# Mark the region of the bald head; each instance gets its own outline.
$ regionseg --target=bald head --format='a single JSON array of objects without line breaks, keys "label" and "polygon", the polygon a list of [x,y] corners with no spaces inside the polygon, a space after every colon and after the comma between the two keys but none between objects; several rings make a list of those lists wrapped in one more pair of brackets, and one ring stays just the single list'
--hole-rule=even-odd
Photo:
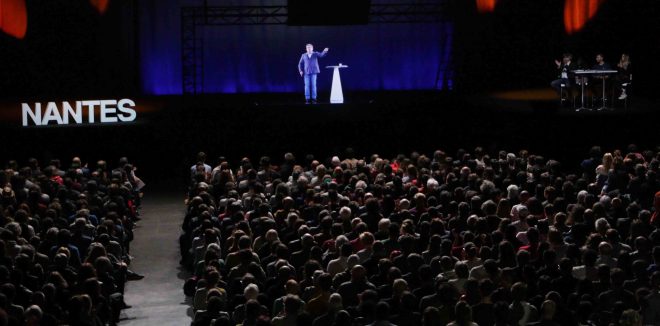
[{"label": "bald head", "polygon": [[356,265],[352,267],[351,272],[351,277],[352,281],[360,281],[364,279],[366,274],[366,270],[363,266],[359,265]]}]

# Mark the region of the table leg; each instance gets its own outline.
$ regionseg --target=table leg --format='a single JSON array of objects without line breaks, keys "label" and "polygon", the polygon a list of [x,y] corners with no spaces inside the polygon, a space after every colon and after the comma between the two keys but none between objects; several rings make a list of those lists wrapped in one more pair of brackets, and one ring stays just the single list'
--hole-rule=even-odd
[{"label": "table leg", "polygon": [[588,108],[584,106],[585,92],[585,81],[586,77],[582,75],[581,80],[581,107],[575,110],[577,111],[588,110]]},{"label": "table leg", "polygon": [[605,98],[606,94],[605,89],[606,85],[605,78],[603,75],[602,80],[602,106],[597,110],[601,111],[610,109],[606,106]]}]

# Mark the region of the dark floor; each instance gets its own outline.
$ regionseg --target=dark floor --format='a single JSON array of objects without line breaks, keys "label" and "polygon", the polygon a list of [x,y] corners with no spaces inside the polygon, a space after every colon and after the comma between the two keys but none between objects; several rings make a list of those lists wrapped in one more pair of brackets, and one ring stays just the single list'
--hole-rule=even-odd
[{"label": "dark floor", "polygon": [[191,319],[188,314],[190,306],[183,293],[182,287],[186,274],[179,269],[179,257],[178,238],[180,234],[180,224],[184,212],[183,195],[172,191],[166,192],[151,188],[144,199],[141,212],[142,220],[138,223],[138,227],[135,231],[135,239],[132,243],[132,254],[135,258],[130,266],[133,270],[146,276],[143,280],[129,282],[126,288],[125,301],[134,307],[122,312],[120,325],[190,325]]}]

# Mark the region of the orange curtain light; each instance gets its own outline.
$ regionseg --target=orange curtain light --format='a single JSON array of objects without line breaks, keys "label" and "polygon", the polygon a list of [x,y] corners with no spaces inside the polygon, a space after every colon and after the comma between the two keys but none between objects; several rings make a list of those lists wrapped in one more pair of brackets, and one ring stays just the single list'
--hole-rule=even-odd
[{"label": "orange curtain light", "polygon": [[564,17],[564,23],[566,32],[569,34],[579,31],[596,13],[599,7],[604,0],[565,0]]},{"label": "orange curtain light", "polygon": [[495,8],[496,2],[498,0],[476,0],[477,8],[480,13],[493,12]]},{"label": "orange curtain light", "polygon": [[27,12],[25,2],[25,0],[0,0],[0,30],[7,34],[19,39],[24,39],[27,29]]},{"label": "orange curtain light", "polygon": [[109,0],[90,0],[90,2],[97,10],[100,14],[104,14],[107,9],[109,2]]}]

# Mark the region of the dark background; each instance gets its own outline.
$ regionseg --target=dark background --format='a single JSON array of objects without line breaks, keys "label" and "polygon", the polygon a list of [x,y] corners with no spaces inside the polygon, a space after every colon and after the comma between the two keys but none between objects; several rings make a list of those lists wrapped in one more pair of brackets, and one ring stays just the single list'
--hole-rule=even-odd
[{"label": "dark background", "polygon": [[570,35],[565,32],[563,24],[564,1],[548,0],[525,1],[521,0],[499,0],[493,13],[478,14],[473,1],[454,1],[456,33],[455,51],[456,65],[456,88],[467,91],[490,90],[501,90],[542,86],[548,86],[550,81],[556,77],[554,59],[560,60],[563,52],[571,52],[575,60],[582,59],[587,69],[595,63],[595,55],[601,51],[611,65],[615,66],[623,52],[630,54],[634,71],[635,89],[645,95],[657,97],[657,78],[660,74],[660,67],[657,63],[660,53],[660,44],[657,40],[660,32],[660,2],[651,0],[630,1],[622,0],[608,0],[603,2],[594,18],[587,23],[581,31]]},{"label": "dark background", "polygon": [[[180,5],[200,5],[200,1],[157,1],[113,0],[103,16],[84,0],[29,0],[28,5],[28,31],[24,40],[17,40],[0,33],[0,139],[0,163],[13,158],[25,163],[30,156],[45,160],[59,158],[66,162],[75,154],[92,163],[101,158],[115,160],[125,155],[135,162],[148,183],[184,177],[197,152],[204,149],[213,160],[222,154],[235,162],[245,155],[257,160],[264,153],[277,162],[287,150],[301,158],[309,152],[320,158],[343,153],[349,146],[361,157],[377,152],[386,157],[415,150],[429,153],[438,147],[452,153],[459,148],[472,149],[480,144],[490,151],[501,149],[512,151],[526,148],[566,162],[566,166],[575,166],[594,143],[609,149],[635,143],[648,149],[658,145],[657,77],[660,73],[658,35],[660,24],[660,4],[650,0],[628,1],[606,0],[597,14],[580,32],[567,36],[563,24],[563,1],[500,0],[494,12],[478,14],[473,1],[448,1],[446,26],[452,26],[450,48],[440,51],[443,39],[428,47],[410,47],[440,34],[426,33],[425,26],[367,26],[315,27],[314,32],[342,34],[347,30],[374,31],[371,39],[360,38],[368,51],[376,51],[386,58],[392,53],[373,49],[399,49],[394,58],[435,49],[453,69],[453,90],[428,91],[414,83],[418,65],[402,65],[399,76],[365,78],[364,83],[377,81],[371,91],[361,92],[345,88],[346,106],[320,105],[312,108],[299,105],[300,93],[277,95],[261,93],[150,97],[154,93],[175,93],[180,91]],[[483,96],[492,91],[547,87],[556,74],[553,61],[568,51],[590,63],[598,52],[603,52],[613,65],[623,51],[630,53],[635,71],[635,84],[630,111],[580,114],[558,109],[555,103],[523,103],[524,111]],[[137,103],[154,102],[154,111],[138,115],[138,123],[68,127],[22,128],[15,117],[22,101],[85,100],[97,97],[134,98]],[[246,41],[244,35],[259,35],[236,28],[233,33],[208,32],[207,39],[218,41],[210,49],[238,54],[235,44]],[[356,69],[345,73],[345,86],[355,86]],[[412,32],[421,35],[406,44],[396,43]],[[221,78],[231,78],[232,74],[262,74],[239,69]],[[400,28],[395,39],[388,38],[388,32]],[[292,49],[295,63],[302,49]],[[265,33],[276,33],[277,29],[264,29]],[[331,49],[336,57],[342,51]]]},{"label": "dark background", "polygon": [[27,0],[28,27],[25,39],[19,40],[0,32],[0,99],[60,99],[70,97],[79,98],[87,96],[128,95],[141,93],[139,86],[137,35],[137,19],[134,0],[119,0],[111,1],[105,13],[101,14],[86,0]]},{"label": "dark background", "polygon": [[[594,18],[579,32],[568,35],[563,26],[563,0],[499,0],[493,13],[478,13],[474,1],[440,0],[446,10],[438,24],[379,24],[344,26],[215,26],[199,27],[199,37],[204,40],[205,93],[297,92],[301,84],[294,67],[306,42],[316,42],[317,51],[328,45],[332,51],[320,64],[325,65],[341,62],[351,66],[344,74],[343,82],[348,90],[398,90],[435,89],[435,76],[440,66],[452,75],[452,89],[475,94],[485,90],[502,90],[545,86],[555,77],[554,62],[564,52],[571,52],[588,67],[593,64],[596,52],[603,52],[613,66],[623,52],[631,54],[635,74],[636,90],[647,96],[657,96],[654,85],[660,69],[655,62],[660,56],[660,45],[656,37],[660,32],[660,2],[651,0],[605,0]],[[19,41],[0,32],[0,98],[62,97],[98,95],[177,94],[181,92],[180,8],[187,5],[201,6],[202,1],[190,0],[112,0],[107,11],[100,15],[86,0],[27,0],[28,28],[26,38]],[[245,5],[274,4],[268,1],[208,1],[209,5]],[[319,82],[329,86],[329,72]]]}]

